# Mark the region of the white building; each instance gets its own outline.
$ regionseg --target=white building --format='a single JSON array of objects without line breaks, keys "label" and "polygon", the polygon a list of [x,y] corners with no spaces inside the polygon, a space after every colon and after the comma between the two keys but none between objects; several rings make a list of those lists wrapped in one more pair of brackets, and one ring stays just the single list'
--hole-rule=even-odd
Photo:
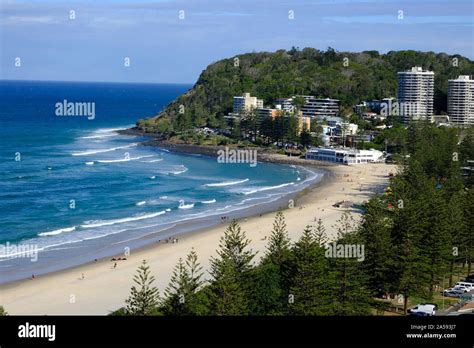
[{"label": "white building", "polygon": [[312,118],[316,118],[333,117],[338,116],[339,112],[339,100],[327,98],[325,99],[319,99],[312,96],[302,96],[305,100],[305,104],[301,108],[302,113],[303,111],[303,116]]},{"label": "white building", "polygon": [[358,164],[379,162],[383,162],[383,153],[380,151],[372,149],[370,150],[364,150],[346,149],[342,148],[338,149],[332,148],[312,148],[306,152],[306,159],[318,160],[349,165]]},{"label": "white building", "polygon": [[474,125],[474,80],[466,75],[462,75],[455,79],[448,80],[448,108],[449,122],[454,124],[463,126]]},{"label": "white building", "polygon": [[292,112],[294,111],[293,98],[280,98],[275,100],[275,106],[277,109],[281,109],[288,112]]},{"label": "white building", "polygon": [[425,71],[420,67],[413,67],[410,71],[398,72],[398,98],[397,102],[404,107],[399,107],[399,114],[406,123],[410,120],[423,120],[431,117],[433,114],[434,82],[434,72],[430,71]]},{"label": "white building", "polygon": [[252,109],[256,109],[263,108],[263,100],[250,96],[250,93],[244,93],[244,95],[242,96],[234,96],[233,101],[233,112],[235,113],[239,113],[252,110]]},{"label": "white building", "polygon": [[336,126],[336,127],[341,130],[339,131],[345,135],[354,135],[357,133],[358,129],[358,125],[356,124],[344,122],[342,123],[341,123]]}]

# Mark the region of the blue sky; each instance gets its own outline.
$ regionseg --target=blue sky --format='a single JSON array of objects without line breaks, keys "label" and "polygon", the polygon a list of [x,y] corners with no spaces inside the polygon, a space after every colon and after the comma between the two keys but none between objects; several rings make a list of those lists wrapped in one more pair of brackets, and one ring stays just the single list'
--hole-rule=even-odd
[{"label": "blue sky", "polygon": [[[246,52],[309,47],[325,49],[329,46],[341,51],[377,50],[381,52],[404,49],[453,53],[459,53],[474,60],[474,0],[275,0],[160,0],[156,1],[136,0],[62,1],[58,0],[26,1],[0,0],[0,79],[60,80],[67,81],[164,82],[193,83],[209,63],[227,57]],[[21,58],[21,67],[15,67],[15,57]],[[130,67],[124,66],[125,57],[130,58]],[[70,11],[75,11],[75,19],[70,19]],[[291,10],[295,18],[289,19]]]}]

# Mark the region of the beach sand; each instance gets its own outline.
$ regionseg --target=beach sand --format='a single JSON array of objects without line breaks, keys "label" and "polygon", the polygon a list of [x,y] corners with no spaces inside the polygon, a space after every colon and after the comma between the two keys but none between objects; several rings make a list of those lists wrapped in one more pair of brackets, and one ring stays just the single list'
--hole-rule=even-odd
[{"label": "beach sand", "polygon": [[[209,258],[214,255],[228,222],[218,226],[178,236],[179,243],[155,243],[141,249],[132,251],[125,261],[117,261],[116,269],[110,259],[100,260],[76,267],[26,280],[0,285],[0,303],[10,315],[103,315],[122,307],[129,294],[133,276],[142,260],[146,259],[156,280],[155,284],[162,295],[169,281],[173,268],[180,257],[185,258],[192,247],[197,251],[201,265],[207,270],[209,263]],[[294,208],[286,209],[284,213],[290,237],[294,241],[298,239],[306,225],[315,224],[315,219],[322,219],[329,237],[335,238],[335,224],[345,209],[331,207],[334,203],[344,200],[359,204],[367,200],[375,192],[382,192],[388,181],[388,173],[397,171],[396,166],[384,164],[365,164],[358,166],[334,166],[329,168],[334,175],[323,184],[317,185],[301,193],[295,202]],[[258,261],[264,253],[268,237],[271,231],[275,212],[238,220],[251,242],[250,247],[259,253],[254,260]],[[359,213],[351,209],[355,218],[360,217]]]}]

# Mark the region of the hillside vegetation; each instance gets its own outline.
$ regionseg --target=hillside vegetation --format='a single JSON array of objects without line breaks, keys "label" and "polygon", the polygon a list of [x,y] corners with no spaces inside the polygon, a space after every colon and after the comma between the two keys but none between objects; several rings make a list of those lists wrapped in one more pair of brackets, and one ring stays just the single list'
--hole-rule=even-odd
[{"label": "hillside vegetation", "polygon": [[182,131],[194,126],[204,126],[217,127],[223,124],[223,116],[232,110],[233,97],[248,92],[264,100],[265,105],[270,104],[274,99],[296,95],[311,95],[341,99],[342,108],[347,109],[363,100],[377,99],[396,95],[397,85],[397,72],[409,69],[413,66],[420,66],[435,72],[435,92],[434,105],[435,113],[442,113],[447,111],[447,86],[449,78],[455,78],[459,75],[474,75],[474,62],[462,56],[442,53],[411,51],[391,51],[385,54],[380,54],[376,51],[366,51],[358,53],[338,52],[331,48],[321,51],[313,48],[293,49],[286,51],[248,53],[221,60],[211,64],[203,71],[193,88],[177,98],[155,117],[137,122],[138,126],[152,132],[161,132]]}]

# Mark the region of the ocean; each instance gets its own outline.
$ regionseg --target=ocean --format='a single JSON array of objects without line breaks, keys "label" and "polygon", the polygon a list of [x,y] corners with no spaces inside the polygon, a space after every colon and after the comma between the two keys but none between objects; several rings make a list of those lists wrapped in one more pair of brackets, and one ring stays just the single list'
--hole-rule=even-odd
[{"label": "ocean", "polygon": [[[189,231],[219,223],[223,216],[238,217],[254,214],[257,206],[261,207],[302,189],[322,177],[322,172],[310,171],[301,167],[264,163],[258,165],[219,163],[212,157],[169,152],[165,149],[139,145],[146,137],[119,135],[115,130],[130,128],[138,119],[154,115],[180,94],[188,90],[191,85],[49,82],[27,81],[0,81],[0,283],[29,277],[73,266],[142,246],[181,232]],[[93,104],[94,115],[69,115],[58,111],[58,105],[69,103]]]}]

